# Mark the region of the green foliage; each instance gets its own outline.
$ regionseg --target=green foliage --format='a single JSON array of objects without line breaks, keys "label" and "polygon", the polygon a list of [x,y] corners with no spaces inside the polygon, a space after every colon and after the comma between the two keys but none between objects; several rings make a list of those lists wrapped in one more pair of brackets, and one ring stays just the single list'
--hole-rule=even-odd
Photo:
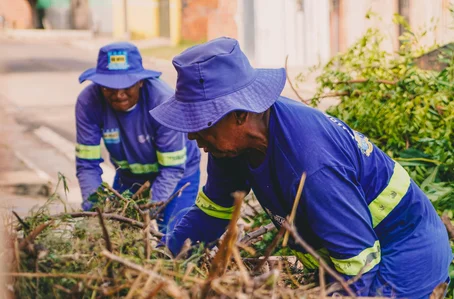
[{"label": "green foliage", "polygon": [[[438,57],[439,62],[447,66],[441,71],[430,71],[417,68],[417,57],[438,46],[427,48],[419,46],[420,39],[426,35],[427,30],[420,33],[413,32],[403,18],[396,15],[395,20],[405,28],[406,32],[399,38],[401,45],[397,53],[388,53],[382,49],[383,36],[377,29],[371,29],[344,53],[339,54],[326,64],[317,78],[318,88],[312,102],[312,106],[317,106],[322,98],[333,95],[339,97],[339,104],[328,109],[328,113],[346,122],[350,127],[365,134],[380,148],[406,168],[410,175],[427,195],[440,215],[445,212],[453,219],[454,203],[454,137],[453,133],[454,113],[454,50],[449,46],[443,47]],[[452,284],[448,292],[448,297],[453,298],[454,291]],[[454,280],[454,264],[450,268],[450,277]],[[300,75],[297,80],[308,76]],[[453,241],[450,246],[454,249]]]},{"label": "green foliage", "polygon": [[404,166],[409,172],[411,176],[423,189],[432,201],[441,209],[452,209],[454,197],[454,139],[453,130],[454,108],[454,77],[453,50],[448,47],[440,55],[439,59],[448,65],[442,72],[422,70],[416,66],[415,59],[430,49],[418,46],[418,42],[425,33],[419,34],[408,31],[399,38],[402,43],[399,51],[394,54],[384,51],[381,46],[383,37],[378,30],[369,29],[361,39],[345,52],[334,57],[323,69],[321,75],[317,78],[318,90],[311,103],[316,106],[326,93],[340,96],[340,103],[326,112],[341,119],[354,129],[360,131],[366,135],[379,147]]}]

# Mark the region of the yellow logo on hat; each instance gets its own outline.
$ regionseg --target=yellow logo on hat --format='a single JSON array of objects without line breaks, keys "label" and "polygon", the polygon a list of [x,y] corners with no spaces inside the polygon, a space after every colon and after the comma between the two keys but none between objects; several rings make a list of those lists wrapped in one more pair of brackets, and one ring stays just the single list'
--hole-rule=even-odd
[{"label": "yellow logo on hat", "polygon": [[111,70],[124,70],[129,68],[129,65],[127,59],[127,52],[125,51],[111,51],[109,52],[108,53],[108,61],[109,61],[108,65],[108,69]]}]

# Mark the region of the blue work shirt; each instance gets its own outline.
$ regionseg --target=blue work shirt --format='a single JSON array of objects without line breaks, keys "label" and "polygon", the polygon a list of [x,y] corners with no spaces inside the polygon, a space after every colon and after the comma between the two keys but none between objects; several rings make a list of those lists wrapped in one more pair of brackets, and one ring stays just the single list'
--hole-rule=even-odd
[{"label": "blue work shirt", "polygon": [[[197,198],[196,205],[185,216],[171,235],[166,236],[166,242],[172,252],[178,252],[187,237],[194,241],[212,242],[223,233],[231,216],[233,201],[231,193],[240,189],[248,192],[252,188],[259,202],[278,228],[291,211],[302,173],[306,172],[307,176],[295,220],[297,232],[347,280],[362,272],[362,277],[350,286],[359,295],[367,296],[380,295],[413,298],[428,297],[436,286],[447,279],[452,256],[446,230],[430,201],[401,166],[370,142],[367,137],[353,130],[339,120],[298,102],[281,97],[270,109],[268,144],[265,160],[258,168],[251,168],[245,157],[217,159],[209,156],[207,184]],[[291,244],[300,259],[307,268],[315,268],[319,264],[299,246]]]},{"label": "blue work shirt", "polygon": [[200,157],[200,152],[195,142],[187,140],[187,135],[167,128],[154,121],[149,114],[150,110],[170,98],[173,94],[173,90],[162,80],[153,78],[144,80],[140,93],[139,101],[133,109],[127,112],[114,111],[105,99],[99,86],[95,84],[88,85],[79,95],[76,106],[76,119],[77,133],[76,160],[77,174],[84,201],[102,184],[100,163],[102,163],[100,142],[102,138],[110,155],[110,159],[117,170],[117,176],[127,182],[134,182],[143,183],[148,179],[152,185],[152,199],[158,201],[166,200],[173,192],[177,184],[182,178],[191,176],[199,169]]}]

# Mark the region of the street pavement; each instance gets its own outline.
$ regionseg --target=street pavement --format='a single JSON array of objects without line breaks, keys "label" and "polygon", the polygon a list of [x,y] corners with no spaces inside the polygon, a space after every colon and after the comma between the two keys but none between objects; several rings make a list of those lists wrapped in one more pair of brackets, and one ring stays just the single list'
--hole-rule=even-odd
[{"label": "street pavement", "polygon": [[[75,174],[74,149],[76,138],[74,108],[78,94],[88,83],[78,84],[78,76],[86,69],[95,66],[100,41],[83,40],[27,39],[15,40],[0,36],[0,158],[0,207],[17,210],[24,215],[37,204],[43,204],[48,195],[56,191],[70,207],[79,208],[81,201],[80,191]],[[163,72],[162,79],[174,88],[177,75],[170,61],[146,57],[144,61],[144,67]],[[111,184],[113,178],[114,170],[108,159],[107,151],[103,148],[103,157],[106,161],[103,166],[104,173],[103,179]],[[61,185],[56,189],[58,181],[62,174],[67,179],[70,192],[66,195]],[[305,99],[313,93],[314,85],[309,84],[298,90]],[[202,185],[206,178],[206,156],[203,152],[202,171]],[[296,99],[290,87],[286,86],[283,95]],[[55,204],[53,210],[62,210],[62,204]],[[291,70],[290,78],[296,76],[299,70]],[[325,101],[322,108],[333,103],[332,101]]]}]

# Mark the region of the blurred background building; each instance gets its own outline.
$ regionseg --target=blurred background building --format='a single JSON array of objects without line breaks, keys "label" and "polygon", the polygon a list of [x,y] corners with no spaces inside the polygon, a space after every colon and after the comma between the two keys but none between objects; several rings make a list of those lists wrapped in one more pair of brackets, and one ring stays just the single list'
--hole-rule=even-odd
[{"label": "blurred background building", "polygon": [[[452,1],[448,0],[0,0],[0,26],[19,29],[30,28],[90,30],[99,36],[109,36],[117,39],[126,38],[136,40],[161,37],[168,38],[174,46],[182,41],[191,42],[202,42],[220,36],[230,36],[238,39],[246,53],[257,65],[266,66],[282,65],[286,55],[290,55],[290,64],[296,66],[308,66],[320,62],[326,62],[332,55],[347,48],[371,26],[378,27],[389,36],[385,44],[387,50],[395,50],[399,47],[398,37],[402,29],[391,21],[395,13],[401,14],[414,29],[432,22],[437,22],[437,28],[426,36],[428,42],[446,43],[452,40],[453,34],[451,29],[452,19],[450,9]],[[380,16],[368,19],[364,17],[369,10]]]}]

